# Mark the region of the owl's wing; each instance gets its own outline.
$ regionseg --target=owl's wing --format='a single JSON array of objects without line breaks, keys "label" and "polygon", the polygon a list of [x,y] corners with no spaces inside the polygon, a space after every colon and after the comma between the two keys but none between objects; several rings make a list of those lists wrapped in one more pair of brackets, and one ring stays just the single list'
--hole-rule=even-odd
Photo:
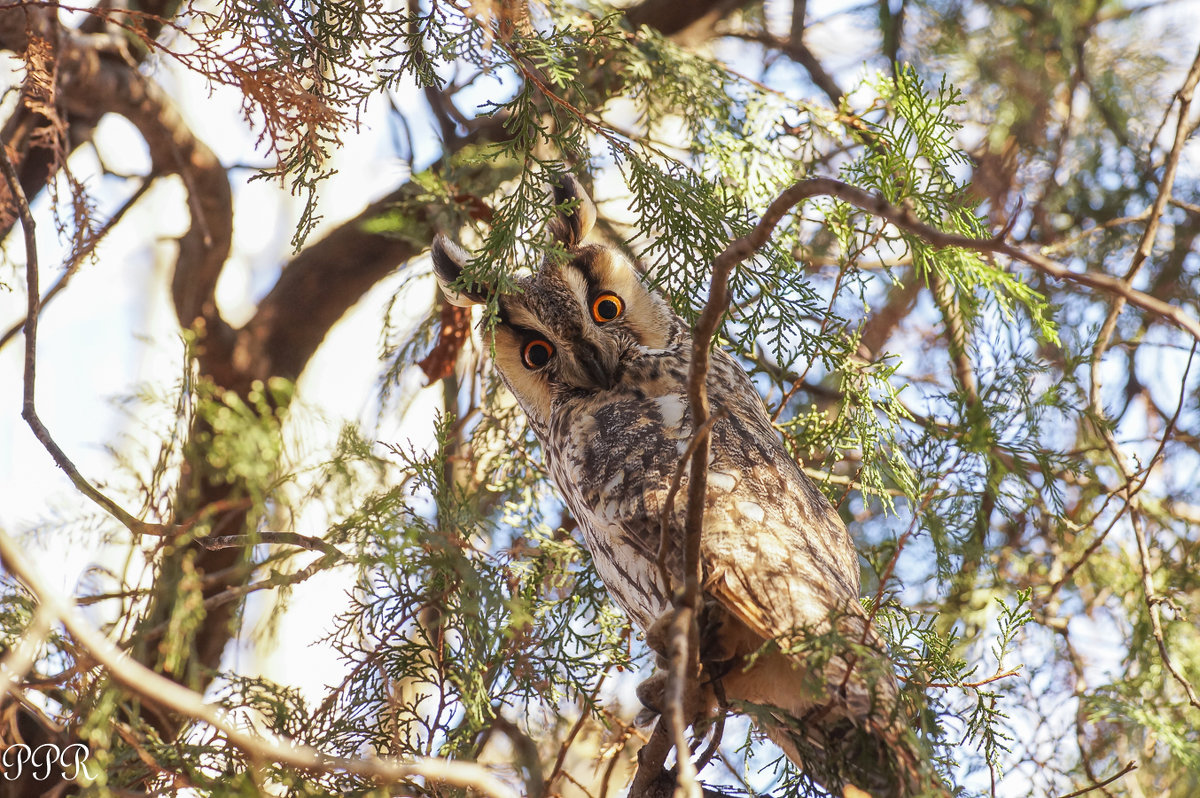
[{"label": "owl's wing", "polygon": [[[859,565],[854,546],[835,510],[789,456],[747,375],[730,356],[718,349],[712,353],[709,392],[714,408],[724,414],[712,427],[702,550],[706,590],[762,638],[775,639],[827,623],[831,611],[858,612]],[[582,526],[601,574],[617,597],[628,610],[637,593],[656,582],[661,520],[670,485],[691,438],[692,424],[682,386],[676,383],[660,394],[645,384],[644,392],[601,401],[554,430],[560,444],[550,469]],[[674,573],[681,574],[687,495],[686,478],[672,500],[667,526],[668,563]],[[647,605],[634,618],[643,626]]]},{"label": "owl's wing", "polygon": [[[832,611],[858,613],[859,564],[851,539],[835,510],[788,456],[760,405],[756,416],[732,412],[714,426],[707,486],[702,552],[706,591],[762,638],[775,639],[826,624]],[[622,569],[636,571],[642,585],[656,580],[662,510],[669,498],[672,504],[667,525],[669,567],[681,575],[688,479],[671,499],[668,490],[687,439],[669,424],[649,423],[608,437],[604,455],[588,462],[591,490],[584,490],[584,525],[600,543],[592,546],[603,572],[606,558],[617,558]],[[641,418],[655,418],[661,410],[672,421],[669,405],[650,408]],[[617,580],[628,584],[632,573]]]},{"label": "owl's wing", "polygon": [[768,451],[775,447],[715,447],[708,477],[704,534],[701,543],[706,591],[761,637],[776,640],[825,626],[832,614],[859,614],[859,565],[852,542],[836,511],[779,446],[777,452]]}]

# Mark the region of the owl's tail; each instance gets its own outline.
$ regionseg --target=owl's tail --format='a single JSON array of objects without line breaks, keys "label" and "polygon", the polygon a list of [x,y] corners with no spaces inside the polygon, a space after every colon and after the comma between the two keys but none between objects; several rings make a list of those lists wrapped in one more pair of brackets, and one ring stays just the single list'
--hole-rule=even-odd
[{"label": "owl's tail", "polygon": [[833,793],[853,798],[912,798],[949,795],[931,771],[900,704],[897,684],[889,661],[878,653],[880,642],[866,618],[852,616],[837,621],[841,640],[867,641],[848,654],[763,652],[746,667],[735,667],[721,679],[727,701],[754,719],[759,728],[807,775]]}]

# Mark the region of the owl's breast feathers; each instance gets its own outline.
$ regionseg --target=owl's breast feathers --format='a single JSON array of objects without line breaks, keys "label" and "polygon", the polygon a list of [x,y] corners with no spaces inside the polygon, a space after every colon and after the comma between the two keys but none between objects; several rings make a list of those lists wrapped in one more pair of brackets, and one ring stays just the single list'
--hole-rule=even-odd
[{"label": "owl's breast feathers", "polygon": [[[702,552],[706,591],[761,637],[773,640],[827,623],[831,611],[856,611],[859,586],[857,557],[851,540],[834,509],[788,455],[748,377],[729,355],[714,351],[708,389],[714,409],[725,407],[727,415],[712,428]],[[549,430],[550,470],[582,528],[601,575],[619,603],[645,630],[669,607],[669,595],[657,572],[661,514],[675,473],[693,432],[685,391],[688,362],[675,350],[668,356],[645,356],[627,366],[620,382],[611,391],[563,396],[556,402]],[[687,478],[685,474],[668,522],[668,563],[674,573],[681,573]]]}]

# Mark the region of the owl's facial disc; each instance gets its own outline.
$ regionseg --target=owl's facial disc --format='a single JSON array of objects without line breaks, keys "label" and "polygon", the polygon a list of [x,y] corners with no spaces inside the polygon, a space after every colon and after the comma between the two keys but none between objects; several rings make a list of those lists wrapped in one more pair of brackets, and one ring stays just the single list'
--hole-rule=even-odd
[{"label": "owl's facial disc", "polygon": [[[541,435],[553,416],[555,402],[611,391],[634,372],[634,363],[643,357],[656,357],[678,342],[683,325],[663,299],[643,284],[641,270],[613,248],[582,244],[596,219],[595,207],[577,180],[564,173],[552,184],[553,200],[559,211],[546,223],[550,237],[559,247],[557,256],[546,261],[534,273],[520,280],[521,290],[497,296],[499,310],[492,350],[500,373]],[[491,286],[462,282],[471,255],[440,234],[430,247],[434,270],[448,302],[461,306],[484,304],[495,294]]]},{"label": "owl's facial disc", "polygon": [[[548,265],[527,280],[523,291],[500,297],[500,324],[497,328],[497,361],[512,385],[520,385],[525,398],[540,396],[547,405],[556,397],[583,393],[592,394],[612,390],[618,382],[623,359],[637,342],[623,317],[626,307],[625,299],[614,290],[598,283],[572,263],[559,266]],[[506,364],[518,359],[502,357],[501,349],[520,352],[520,374],[514,374]]]}]

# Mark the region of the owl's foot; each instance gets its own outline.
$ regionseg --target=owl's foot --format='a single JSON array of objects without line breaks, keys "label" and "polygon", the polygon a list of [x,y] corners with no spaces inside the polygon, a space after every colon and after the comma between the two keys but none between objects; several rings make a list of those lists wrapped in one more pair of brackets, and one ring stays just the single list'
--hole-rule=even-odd
[{"label": "owl's foot", "polygon": [[661,668],[666,667],[671,650],[672,634],[672,629],[679,611],[673,608],[667,608],[646,631],[646,643],[658,656],[657,666]]},{"label": "owl's foot", "polygon": [[[656,672],[637,686],[637,694],[644,707],[635,720],[640,725],[648,725],[665,712],[668,706],[671,681],[670,657],[675,645],[677,610],[668,608],[646,632],[646,644],[657,653]],[[697,678],[689,679],[684,688],[682,706],[684,722],[689,725],[694,725],[707,718],[715,702],[712,686],[698,673]]]},{"label": "owl's foot", "polygon": [[663,712],[666,706],[666,692],[670,674],[664,670],[658,670],[638,685],[636,689],[637,696],[644,708],[636,715],[635,722],[638,726],[646,727],[652,725]]}]

